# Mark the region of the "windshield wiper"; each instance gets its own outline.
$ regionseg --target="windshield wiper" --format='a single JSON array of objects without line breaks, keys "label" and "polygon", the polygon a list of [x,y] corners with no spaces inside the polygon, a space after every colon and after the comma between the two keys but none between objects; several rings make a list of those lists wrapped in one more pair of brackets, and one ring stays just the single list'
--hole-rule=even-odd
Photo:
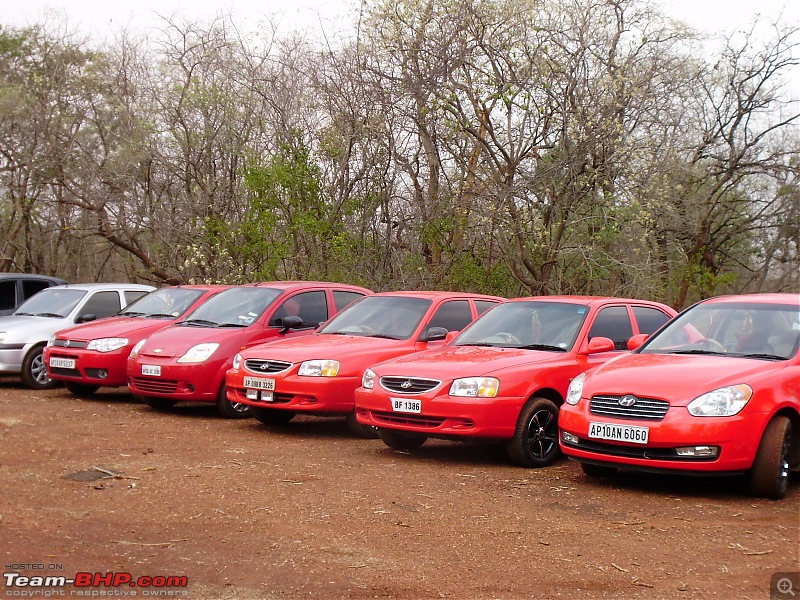
[{"label": "windshield wiper", "polygon": [[519,346],[518,349],[534,350],[538,350],[560,352],[566,352],[566,348],[563,348],[559,346],[544,344],[528,344],[530,345]]},{"label": "windshield wiper", "polygon": [[193,319],[189,320],[185,320],[177,324],[179,325],[196,326],[205,327],[217,327],[218,323],[210,320],[198,319]]},{"label": "windshield wiper", "polygon": [[693,349],[689,350],[676,350],[668,352],[668,354],[685,354],[689,355],[693,354],[704,355],[727,356],[731,356],[731,353],[699,349]]},{"label": "windshield wiper", "polygon": [[403,339],[402,337],[394,336],[386,334],[367,334],[366,337],[395,340],[399,340]]},{"label": "windshield wiper", "polygon": [[[149,314],[145,315],[148,318],[172,318],[175,316],[169,313],[151,313],[153,314]],[[139,315],[143,315],[145,314],[143,313],[131,313],[134,314]]]},{"label": "windshield wiper", "polygon": [[135,317],[142,316],[146,313],[134,311],[124,311],[119,313],[118,312],[118,316],[124,316]]},{"label": "windshield wiper", "polygon": [[64,315],[58,314],[59,313],[43,312],[39,312],[41,313],[36,313],[31,316],[35,316],[44,317],[55,318],[64,318]]},{"label": "windshield wiper", "polygon": [[463,346],[484,347],[506,347],[504,346],[499,346],[495,343],[483,342],[473,342],[471,343],[461,343],[456,346]]},{"label": "windshield wiper", "polygon": [[238,323],[222,323],[217,325],[219,327],[234,327],[243,328],[248,326],[249,325]]},{"label": "windshield wiper", "polygon": [[773,354],[765,353],[753,353],[751,354],[733,354],[733,356],[745,358],[761,359],[772,360],[785,360],[788,358],[783,356]]}]

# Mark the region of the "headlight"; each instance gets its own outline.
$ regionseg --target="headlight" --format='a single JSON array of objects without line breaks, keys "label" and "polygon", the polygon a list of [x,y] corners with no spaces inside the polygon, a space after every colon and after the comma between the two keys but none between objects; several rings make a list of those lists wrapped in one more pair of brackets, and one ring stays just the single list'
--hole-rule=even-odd
[{"label": "headlight", "polygon": [[569,386],[565,400],[566,404],[575,405],[578,403],[582,396],[585,379],[585,374],[581,373],[572,380]]},{"label": "headlight", "polygon": [[129,340],[126,338],[103,338],[99,339],[96,339],[89,342],[86,347],[87,350],[95,350],[99,352],[110,352],[121,348],[127,345]]},{"label": "headlight", "polygon": [[376,375],[375,372],[368,368],[364,373],[362,377],[362,387],[366,389],[373,389]]},{"label": "headlight", "polygon": [[304,361],[300,366],[298,372],[298,376],[327,377],[333,377],[337,376],[340,366],[339,362],[334,360],[312,360],[310,361]]},{"label": "headlight", "polygon": [[472,377],[468,378],[456,379],[451,386],[449,393],[450,396],[466,397],[496,397],[499,387],[499,379],[488,377]]},{"label": "headlight", "polygon": [[198,363],[207,360],[220,345],[217,343],[203,343],[192,347],[181,357],[176,361],[179,363]]},{"label": "headlight", "polygon": [[0,331],[0,344],[4,343],[6,332],[2,331]]},{"label": "headlight", "polygon": [[232,368],[236,370],[238,370],[240,367],[242,361],[242,357],[241,354],[237,353],[234,357],[232,363]]},{"label": "headlight", "polygon": [[690,414],[700,417],[721,417],[734,416],[742,410],[752,396],[752,389],[747,385],[742,384],[717,389],[702,395],[690,402],[687,407]]},{"label": "headlight", "polygon": [[[49,338],[47,344],[47,346],[53,346],[55,342],[55,334]],[[1,338],[0,341],[1,342],[2,342]]]},{"label": "headlight", "polygon": [[142,339],[133,346],[129,355],[129,359],[136,359],[136,356],[137,358],[139,352],[145,343],[146,339]]}]

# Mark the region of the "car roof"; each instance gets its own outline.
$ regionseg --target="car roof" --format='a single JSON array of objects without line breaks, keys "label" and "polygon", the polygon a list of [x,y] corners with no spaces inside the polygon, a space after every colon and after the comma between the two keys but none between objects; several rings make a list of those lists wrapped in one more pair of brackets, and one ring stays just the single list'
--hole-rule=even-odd
[{"label": "car roof", "polygon": [[589,305],[594,305],[612,303],[616,302],[623,303],[642,303],[663,305],[663,303],[649,300],[620,297],[606,296],[561,295],[554,295],[550,296],[532,296],[515,298],[508,301],[513,302],[525,302],[529,301],[540,302],[554,301],[571,303]]},{"label": "car roof", "polygon": [[2,272],[0,275],[0,279],[17,279],[40,280],[45,280],[55,282],[59,282],[66,284],[66,280],[57,277],[46,275],[31,274],[19,273],[14,273]]},{"label": "car roof", "polygon": [[230,287],[266,287],[290,291],[315,287],[333,288],[337,288],[345,290],[359,291],[371,294],[371,290],[358,286],[350,284],[331,282],[309,281],[266,281],[262,282],[249,283]]},{"label": "car roof", "polygon": [[133,290],[141,290],[148,291],[157,289],[154,286],[142,284],[122,283],[80,283],[78,284],[70,284],[55,286],[47,289],[75,289],[85,291],[112,290],[124,289]]},{"label": "car roof", "polygon": [[432,299],[453,297],[505,301],[502,297],[476,293],[456,292],[433,290],[428,291],[423,290],[421,291],[396,291],[382,292],[371,295],[376,296],[388,296],[411,297],[416,297],[428,299]]},{"label": "car roof", "polygon": [[800,293],[757,293],[755,294],[750,294],[730,295],[714,297],[701,301],[701,304],[713,303],[717,304],[726,303],[740,303],[744,302],[758,304],[789,304],[800,305]]}]

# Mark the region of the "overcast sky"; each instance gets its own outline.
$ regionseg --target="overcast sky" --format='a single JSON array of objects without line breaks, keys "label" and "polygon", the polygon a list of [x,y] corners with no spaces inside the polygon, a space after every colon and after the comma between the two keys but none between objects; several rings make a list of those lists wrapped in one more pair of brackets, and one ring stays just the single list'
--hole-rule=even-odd
[{"label": "overcast sky", "polygon": [[[359,4],[359,0],[0,0],[0,24],[19,26],[42,21],[49,10],[59,17],[66,16],[69,26],[95,37],[103,37],[105,33],[124,27],[145,28],[157,20],[156,15],[185,17],[190,20],[202,20],[211,18],[221,13],[232,13],[237,22],[250,22],[254,27],[267,16],[279,24],[279,30],[284,32],[295,29],[318,29],[321,24],[332,33],[345,28],[351,21],[347,10]],[[800,25],[800,3],[796,0],[652,0],[661,5],[664,11],[698,29],[711,33],[728,32],[749,26],[757,14],[772,20],[782,13],[785,22]]]}]

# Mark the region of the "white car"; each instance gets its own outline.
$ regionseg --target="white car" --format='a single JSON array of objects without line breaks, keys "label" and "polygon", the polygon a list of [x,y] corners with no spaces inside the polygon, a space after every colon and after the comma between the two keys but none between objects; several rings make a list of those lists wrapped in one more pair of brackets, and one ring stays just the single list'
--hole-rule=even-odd
[{"label": "white car", "polygon": [[155,289],[152,285],[109,283],[105,284],[74,284],[50,287],[39,292],[20,305],[12,315],[0,317],[0,375],[19,375],[26,387],[33,389],[46,389],[58,384],[48,377],[42,355],[44,347],[56,332],[76,324],[112,316],[135,300]]}]

